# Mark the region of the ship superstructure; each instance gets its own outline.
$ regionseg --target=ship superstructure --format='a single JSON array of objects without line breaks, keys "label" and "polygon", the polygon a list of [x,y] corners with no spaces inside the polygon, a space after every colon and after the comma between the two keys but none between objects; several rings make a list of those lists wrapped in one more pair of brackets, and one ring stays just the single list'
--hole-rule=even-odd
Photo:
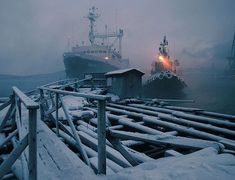
[{"label": "ship superstructure", "polygon": [[[64,61],[67,77],[82,77],[84,73],[104,73],[113,70],[125,68],[129,66],[129,59],[122,59],[122,44],[123,30],[121,29],[115,32],[108,32],[107,24],[105,27],[105,33],[96,33],[94,28],[96,20],[100,15],[96,13],[97,8],[92,7],[86,17],[90,23],[89,37],[90,45],[86,45],[82,44],[81,46],[77,45],[72,48],[71,52],[64,53]],[[116,44],[118,40],[118,47]]]}]

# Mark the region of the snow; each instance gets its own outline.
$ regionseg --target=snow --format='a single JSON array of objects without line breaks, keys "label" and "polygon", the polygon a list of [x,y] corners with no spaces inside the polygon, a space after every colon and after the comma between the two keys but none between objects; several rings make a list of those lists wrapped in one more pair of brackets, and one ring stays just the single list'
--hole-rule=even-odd
[{"label": "snow", "polygon": [[124,69],[112,71],[105,74],[105,76],[116,75],[125,73],[131,71],[136,71],[142,74],[143,76],[144,73],[138,69],[134,68],[130,68],[128,69]]},{"label": "snow", "polygon": [[62,99],[69,111],[70,110],[81,110],[85,105],[89,105],[89,104],[85,98],[81,97],[77,97],[69,95],[65,96]]},{"label": "snow", "polygon": [[217,151],[213,148],[207,148],[202,150],[188,155],[184,155],[176,157],[169,157],[147,162],[137,166],[133,168],[127,168],[121,171],[114,175],[110,176],[105,176],[107,177],[102,179],[118,180],[122,179],[135,180],[139,179],[154,180],[184,180],[188,179],[199,180],[223,180],[221,179],[231,180],[235,179],[235,157],[230,154],[217,154]]},{"label": "snow", "polygon": [[120,97],[114,94],[109,93],[105,94],[110,97],[112,102],[116,102],[120,100]]},{"label": "snow", "polygon": [[[64,96],[62,99],[69,111],[69,116],[70,116],[72,120],[77,120],[86,118],[90,118],[94,117],[94,112],[89,110],[83,110],[83,107],[87,105],[88,105],[88,103],[86,99],[81,97],[77,97],[68,95],[69,96]],[[62,121],[67,119],[64,112],[62,108],[59,108],[58,113],[58,118],[61,122]],[[52,112],[53,116],[56,117],[56,112]]]}]

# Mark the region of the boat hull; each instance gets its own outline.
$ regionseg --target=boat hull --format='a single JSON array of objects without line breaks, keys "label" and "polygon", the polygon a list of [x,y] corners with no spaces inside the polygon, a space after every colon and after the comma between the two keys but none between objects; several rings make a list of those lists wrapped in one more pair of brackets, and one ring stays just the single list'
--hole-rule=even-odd
[{"label": "boat hull", "polygon": [[155,74],[155,75],[150,77],[143,85],[143,95],[146,97],[163,97],[164,95],[175,94],[180,94],[181,92],[186,86],[185,82],[175,74],[173,73],[168,73],[166,74],[162,73],[158,73],[160,74]]},{"label": "boat hull", "polygon": [[75,78],[73,77],[83,78],[84,76],[84,74],[91,73],[106,73],[106,72],[124,68],[126,67],[123,64],[119,63],[114,64],[114,63],[100,59],[93,57],[88,57],[76,55],[64,55],[64,61],[66,76],[69,78]]}]

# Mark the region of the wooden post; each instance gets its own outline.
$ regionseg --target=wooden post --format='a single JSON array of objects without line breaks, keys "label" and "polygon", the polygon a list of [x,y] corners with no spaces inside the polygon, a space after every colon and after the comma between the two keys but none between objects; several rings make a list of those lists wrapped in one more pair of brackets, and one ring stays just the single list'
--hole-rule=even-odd
[{"label": "wooden post", "polygon": [[98,103],[98,174],[106,174],[106,117],[105,112],[106,101],[104,100],[99,100]]},{"label": "wooden post", "polygon": [[59,133],[58,120],[58,112],[59,104],[58,103],[59,97],[58,93],[55,93],[56,103],[56,133],[59,138]]},{"label": "wooden post", "polygon": [[29,173],[29,179],[32,180],[36,180],[37,178],[37,141],[36,137],[37,133],[37,109],[34,108],[30,108],[29,111],[29,135],[28,139],[29,145],[29,159],[28,163]]},{"label": "wooden post", "polygon": [[12,151],[7,159],[1,164],[0,169],[0,180],[9,170],[10,172],[11,167],[21,154],[27,146],[28,144],[28,137],[26,134],[25,138],[22,139],[16,148]]},{"label": "wooden post", "polygon": [[44,97],[44,93],[42,89],[39,89],[40,93],[40,110],[41,120],[44,121],[44,114],[43,103],[42,105]]}]

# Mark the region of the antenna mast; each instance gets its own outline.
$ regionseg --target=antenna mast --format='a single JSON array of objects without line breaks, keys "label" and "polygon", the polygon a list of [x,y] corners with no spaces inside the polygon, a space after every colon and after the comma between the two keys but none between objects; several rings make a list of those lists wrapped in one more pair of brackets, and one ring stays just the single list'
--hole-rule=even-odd
[{"label": "antenna mast", "polygon": [[235,69],[235,33],[234,31],[233,43],[232,44],[231,53],[229,57],[227,58],[229,61],[229,66],[231,69]]},{"label": "antenna mast", "polygon": [[92,45],[94,44],[95,37],[94,32],[94,24],[96,20],[100,15],[97,14],[96,11],[98,9],[93,6],[90,10],[89,8],[89,12],[87,18],[89,19],[90,23],[89,39]]}]

